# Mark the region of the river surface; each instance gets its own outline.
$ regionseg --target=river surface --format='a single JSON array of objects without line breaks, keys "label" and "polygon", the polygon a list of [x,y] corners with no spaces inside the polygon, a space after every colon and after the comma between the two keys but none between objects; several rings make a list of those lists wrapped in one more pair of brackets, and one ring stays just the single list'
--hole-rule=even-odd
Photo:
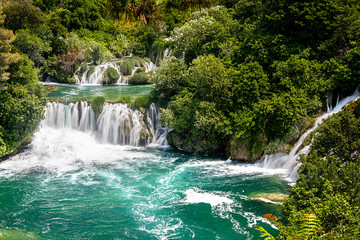
[{"label": "river surface", "polygon": [[261,216],[268,213],[279,215],[280,206],[257,197],[260,193],[287,193],[289,186],[285,179],[287,172],[283,170],[263,168],[257,165],[234,163],[226,163],[226,159],[220,157],[195,155],[178,151],[170,147],[151,144],[146,147],[125,146],[100,143],[92,132],[82,132],[76,129],[50,127],[43,121],[28,150],[0,163],[0,230],[4,235],[4,239],[170,239],[258,239],[259,233],[253,226],[259,224],[275,235],[278,230]]},{"label": "river surface", "polygon": [[90,101],[93,96],[103,96],[107,100],[119,100],[120,96],[129,96],[133,98],[140,95],[149,94],[154,87],[153,85],[108,85],[104,86],[100,85],[73,85],[59,84],[55,84],[58,88],[58,90],[48,94],[48,97],[52,99],[58,99],[64,102],[72,102],[80,100]]}]

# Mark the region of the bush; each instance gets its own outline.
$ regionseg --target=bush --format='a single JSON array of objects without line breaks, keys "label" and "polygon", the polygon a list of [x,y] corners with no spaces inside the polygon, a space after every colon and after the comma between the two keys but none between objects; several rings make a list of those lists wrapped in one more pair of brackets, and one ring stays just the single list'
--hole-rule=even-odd
[{"label": "bush", "polygon": [[129,79],[128,83],[131,84],[137,85],[144,84],[148,84],[149,82],[149,76],[144,72],[139,72],[141,73],[136,73]]},{"label": "bush", "polygon": [[123,75],[131,75],[132,73],[132,69],[133,71],[134,66],[133,62],[130,60],[126,60],[121,64],[120,69],[120,70]]},{"label": "bush", "polygon": [[147,70],[143,67],[136,69],[135,73],[139,73],[144,72]]},{"label": "bush", "polygon": [[135,63],[139,62],[139,65],[135,65],[138,67],[145,67],[146,65],[146,61],[144,59],[137,57],[135,57],[131,58],[137,62]]},{"label": "bush", "polygon": [[133,62],[134,66],[139,67],[141,66],[141,59],[138,57],[134,57],[130,60]]},{"label": "bush", "polygon": [[92,98],[91,103],[91,108],[96,115],[99,115],[101,113],[103,106],[105,102],[105,98],[101,96],[97,96],[97,97]]},{"label": "bush", "polygon": [[144,61],[148,63],[150,63],[152,61],[148,58],[146,57],[142,59],[144,60]]},{"label": "bush", "polygon": [[85,71],[86,73],[86,71],[88,68],[88,64],[85,62],[80,65],[79,74],[82,75]]},{"label": "bush", "polygon": [[101,83],[105,84],[109,84],[116,83],[117,81],[120,77],[120,76],[116,69],[115,69],[111,67],[107,68],[104,74],[103,82]]},{"label": "bush", "polygon": [[127,95],[122,95],[124,96],[120,96],[119,101],[121,103],[125,103],[129,105],[131,104],[131,97]]},{"label": "bush", "polygon": [[145,108],[149,108],[150,104],[151,104],[150,97],[149,95],[141,95],[137,97],[136,97],[133,103],[132,102],[132,107],[138,109],[142,107]]},{"label": "bush", "polygon": [[95,67],[94,66],[90,66],[88,71],[87,74],[87,79],[89,79],[91,75],[95,72]]}]

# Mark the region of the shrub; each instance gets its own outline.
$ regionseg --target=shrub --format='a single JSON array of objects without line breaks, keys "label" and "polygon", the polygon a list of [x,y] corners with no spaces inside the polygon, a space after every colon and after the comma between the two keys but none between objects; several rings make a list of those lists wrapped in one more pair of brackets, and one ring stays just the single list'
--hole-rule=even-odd
[{"label": "shrub", "polygon": [[143,67],[136,69],[135,73],[139,73],[144,72],[147,70]]},{"label": "shrub", "polygon": [[101,113],[103,106],[105,102],[105,98],[101,96],[97,96],[97,97],[92,98],[91,103],[91,107],[93,111],[96,115],[99,115]]},{"label": "shrub", "polygon": [[128,83],[131,84],[137,85],[144,84],[148,84],[149,82],[149,76],[144,72],[139,72],[141,73],[136,73],[129,79]]},{"label": "shrub", "polygon": [[107,84],[116,83],[117,81],[120,77],[120,76],[116,69],[115,69],[111,67],[107,68],[104,74],[103,84]]},{"label": "shrub", "polygon": [[132,73],[132,69],[133,71],[134,66],[133,62],[129,60],[126,60],[121,64],[120,69],[120,70],[123,75],[131,75]]},{"label": "shrub", "polygon": [[131,97],[127,95],[122,95],[124,96],[120,96],[119,101],[119,102],[128,104],[129,106],[131,103]]},{"label": "shrub", "polygon": [[136,97],[133,103],[132,102],[132,107],[138,109],[142,107],[145,108],[149,108],[150,104],[151,104],[150,97],[149,95],[141,95],[137,97]]},{"label": "shrub", "polygon": [[88,68],[88,64],[85,62],[80,65],[79,74],[82,75],[85,71],[86,73],[86,71]]},{"label": "shrub", "polygon": [[134,66],[139,67],[141,67],[141,59],[138,57],[134,57],[130,60],[133,62]]},{"label": "shrub", "polygon": [[142,59],[144,60],[144,61],[148,63],[150,63],[152,61],[148,58],[146,57]]},{"label": "shrub", "polygon": [[91,75],[95,72],[95,67],[94,66],[90,66],[88,71],[87,74],[87,79],[89,79]]}]

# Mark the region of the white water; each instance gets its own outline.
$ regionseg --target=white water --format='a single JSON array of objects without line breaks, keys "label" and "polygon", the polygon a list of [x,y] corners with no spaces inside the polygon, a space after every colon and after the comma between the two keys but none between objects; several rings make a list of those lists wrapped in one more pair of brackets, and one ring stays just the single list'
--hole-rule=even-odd
[{"label": "white water", "polygon": [[95,66],[95,70],[94,73],[89,76],[89,79],[87,76],[88,70],[83,73],[80,80],[77,73],[79,70],[75,72],[74,76],[76,80],[76,84],[95,85],[101,85],[103,80],[105,71],[110,67],[114,68],[118,73],[120,76],[118,80],[117,81],[118,84],[126,84],[127,82],[127,78],[124,78],[121,73],[120,68],[115,62],[109,62]]},{"label": "white water", "polygon": [[[159,111],[153,103],[151,106],[147,118],[148,125],[145,124],[144,117],[140,111],[128,108],[126,104],[105,104],[101,113],[97,118],[87,102],[80,101],[67,105],[55,102],[49,102],[46,109],[45,118],[43,125],[46,127],[50,127],[58,129],[72,129],[92,134],[100,143],[107,144],[113,144],[137,146],[151,143],[155,143],[161,145],[167,145],[166,139],[167,128],[162,128],[157,118]],[[141,134],[145,135],[142,143],[141,139]]]},{"label": "white water", "polygon": [[[120,66],[115,62],[109,62],[95,66],[95,71],[89,77],[89,79],[87,76],[88,70],[84,72],[80,78],[79,79],[78,73],[80,69],[80,68],[75,72],[74,77],[76,80],[76,84],[87,85],[101,85],[103,81],[104,75],[106,70],[110,67],[114,68],[118,73],[120,77],[119,78],[116,82],[116,84],[128,84],[128,81],[129,77],[127,76],[123,76],[123,75],[120,70]],[[145,68],[145,72],[149,72],[155,70],[157,68],[155,64],[151,62],[149,63],[146,62]],[[138,67],[133,68],[131,76],[135,73]]]},{"label": "white water", "polygon": [[168,144],[166,138],[166,137],[168,133],[168,129],[164,127],[161,127],[160,121],[158,118],[159,114],[159,110],[154,103],[152,103],[147,114],[147,119],[149,124],[149,128],[151,132],[154,137],[152,142],[162,146],[167,146]]},{"label": "white water", "polygon": [[343,107],[349,103],[350,103],[357,99],[360,95],[357,89],[353,94],[340,100],[338,99],[335,107],[333,109],[328,102],[328,112],[317,118],[313,127],[302,135],[296,143],[293,148],[289,154],[283,153],[278,153],[269,155],[265,155],[264,160],[260,164],[263,168],[268,169],[283,169],[287,171],[288,175],[288,180],[291,182],[295,182],[297,177],[297,171],[301,164],[297,161],[301,154],[308,154],[311,146],[306,146],[301,149],[299,149],[302,144],[308,135],[316,129],[323,121],[323,120],[328,118],[332,115],[342,110]]}]

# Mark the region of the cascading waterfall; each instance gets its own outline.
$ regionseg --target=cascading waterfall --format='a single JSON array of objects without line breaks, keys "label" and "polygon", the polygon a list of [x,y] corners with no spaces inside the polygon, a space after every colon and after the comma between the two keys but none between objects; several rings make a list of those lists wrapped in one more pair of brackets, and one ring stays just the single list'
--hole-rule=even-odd
[{"label": "cascading waterfall", "polygon": [[147,116],[147,121],[148,125],[145,123],[143,114],[137,110],[132,110],[125,104],[112,104],[106,103],[100,115],[97,118],[88,103],[80,100],[79,102],[66,105],[62,103],[50,102],[47,105],[44,122],[45,126],[56,128],[67,128],[92,133],[100,143],[105,143],[136,146],[143,145],[150,143],[156,143],[160,145],[167,145],[166,139],[167,128],[162,128],[157,117],[159,111],[155,105],[152,103]]},{"label": "cascading waterfall", "polygon": [[154,143],[165,146],[168,145],[166,138],[168,131],[169,130],[165,127],[161,127],[160,121],[158,118],[159,114],[159,110],[155,104],[153,102],[150,106],[147,116],[147,119],[149,124],[149,128],[153,136],[153,143]]},{"label": "cascading waterfall", "polygon": [[332,108],[330,100],[328,102],[328,111],[324,114],[316,119],[314,126],[303,134],[296,143],[293,148],[289,154],[283,153],[278,153],[269,155],[265,155],[264,160],[260,164],[263,168],[272,169],[286,169],[289,173],[288,177],[291,182],[295,182],[297,177],[297,171],[301,164],[297,160],[301,154],[308,154],[311,146],[306,146],[301,149],[299,149],[302,145],[307,136],[317,128],[319,124],[321,124],[323,120],[340,111],[344,106],[353,101],[357,99],[360,95],[357,89],[352,95],[345,98],[339,101],[338,98],[336,106]]},{"label": "cascading waterfall", "polygon": [[[120,76],[116,83],[117,84],[127,84],[128,82],[128,77],[123,75],[120,70],[120,65],[115,62],[108,62],[106,63],[95,66],[95,70],[88,78],[88,73],[89,69],[84,72],[80,77],[78,74],[80,70],[79,68],[76,72],[75,71],[74,77],[76,81],[76,84],[95,85],[101,85],[103,82],[105,72],[109,67],[113,68],[117,71]],[[148,63],[149,62],[146,62],[145,67],[145,72],[149,72],[157,69],[156,65],[152,62]],[[134,67],[134,68],[131,75],[133,75],[139,67]]]},{"label": "cascading waterfall", "polygon": [[109,67],[113,68],[117,71],[120,76],[116,83],[120,84],[123,83],[127,83],[127,79],[123,77],[121,73],[120,68],[115,62],[109,62],[95,66],[95,70],[89,77],[87,76],[89,69],[82,74],[81,78],[80,79],[77,73],[79,70],[74,74],[75,79],[77,84],[98,84],[96,85],[102,84],[105,72]]}]

